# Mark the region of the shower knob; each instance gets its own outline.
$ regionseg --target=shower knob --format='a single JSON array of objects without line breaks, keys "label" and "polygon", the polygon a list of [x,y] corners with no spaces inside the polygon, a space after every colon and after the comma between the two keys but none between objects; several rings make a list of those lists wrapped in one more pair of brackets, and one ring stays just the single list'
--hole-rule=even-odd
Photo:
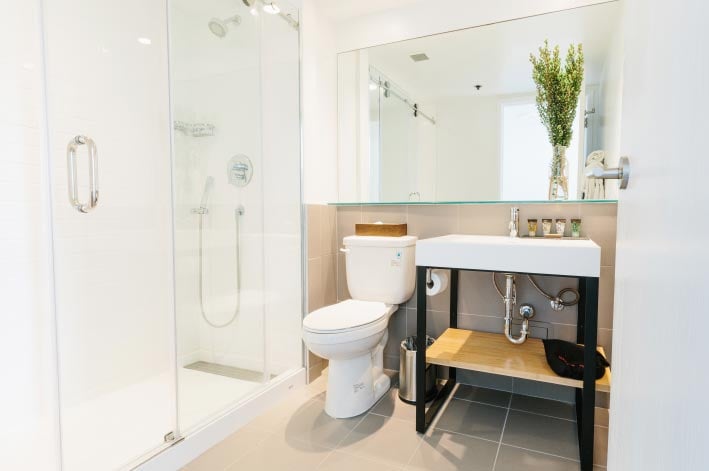
[{"label": "shower knob", "polygon": [[253,175],[253,167],[251,161],[246,155],[238,154],[230,159],[227,166],[227,177],[229,183],[237,187],[244,187],[250,182]]}]

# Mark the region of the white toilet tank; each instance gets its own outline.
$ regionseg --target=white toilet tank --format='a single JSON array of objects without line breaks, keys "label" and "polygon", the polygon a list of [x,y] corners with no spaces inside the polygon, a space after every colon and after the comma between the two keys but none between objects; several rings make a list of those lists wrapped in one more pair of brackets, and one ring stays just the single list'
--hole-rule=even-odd
[{"label": "white toilet tank", "polygon": [[417,237],[413,236],[390,237],[372,236],[349,236],[342,239],[346,250],[346,271],[347,285],[352,298],[358,300],[383,302],[389,304],[400,304],[405,302],[412,296],[415,286],[415,246]]}]

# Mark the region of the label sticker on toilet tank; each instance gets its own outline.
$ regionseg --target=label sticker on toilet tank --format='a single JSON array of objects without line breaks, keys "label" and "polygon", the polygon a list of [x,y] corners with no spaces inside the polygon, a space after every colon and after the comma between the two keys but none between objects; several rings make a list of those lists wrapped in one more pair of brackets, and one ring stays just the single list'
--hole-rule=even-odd
[{"label": "label sticker on toilet tank", "polygon": [[394,254],[394,256],[391,260],[391,266],[394,267],[400,267],[401,265],[402,252],[400,250],[396,250]]}]

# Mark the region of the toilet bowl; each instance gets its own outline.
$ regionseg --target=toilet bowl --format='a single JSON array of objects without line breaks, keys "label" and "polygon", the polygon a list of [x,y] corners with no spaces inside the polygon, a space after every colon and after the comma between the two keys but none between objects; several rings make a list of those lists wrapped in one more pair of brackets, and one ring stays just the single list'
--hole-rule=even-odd
[{"label": "toilet bowl", "polygon": [[383,370],[383,351],[388,339],[388,322],[400,304],[409,299],[413,293],[415,281],[414,249],[416,240],[414,236],[392,237],[352,236],[344,238],[348,289],[354,298],[313,311],[303,319],[303,340],[311,352],[329,361],[325,412],[333,418],[344,418],[356,416],[370,409],[390,388],[390,380]]},{"label": "toilet bowl", "polygon": [[303,323],[303,339],[310,350],[315,354],[329,361],[325,410],[328,415],[337,418],[353,417],[367,411],[390,387],[390,379],[383,371],[383,350],[388,338],[387,326],[390,317],[399,306],[375,302],[348,300],[340,303],[317,310],[307,316]]}]

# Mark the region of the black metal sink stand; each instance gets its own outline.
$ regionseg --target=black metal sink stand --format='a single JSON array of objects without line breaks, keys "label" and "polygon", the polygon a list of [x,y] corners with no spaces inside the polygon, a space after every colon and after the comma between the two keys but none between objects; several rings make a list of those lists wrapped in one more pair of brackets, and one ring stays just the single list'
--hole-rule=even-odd
[{"label": "black metal sink stand", "polygon": [[[596,386],[595,371],[595,360],[597,341],[598,295],[599,279],[595,277],[578,277],[580,298],[578,305],[577,332],[577,343],[585,345],[584,354],[584,375],[582,388],[576,388],[576,411],[581,471],[592,471],[593,465],[595,399]],[[417,266],[416,271],[417,295],[417,352],[425,352],[427,299],[426,290],[426,269],[431,268],[450,269],[450,313],[449,326],[457,329],[459,278],[459,268]],[[425,396],[425,355],[417,354],[416,359],[416,432],[424,433],[452,391],[456,383],[456,368],[449,367],[449,377],[444,386],[440,388],[427,411],[425,401],[420,399]],[[539,275],[558,276],[565,276],[548,273]]]}]

